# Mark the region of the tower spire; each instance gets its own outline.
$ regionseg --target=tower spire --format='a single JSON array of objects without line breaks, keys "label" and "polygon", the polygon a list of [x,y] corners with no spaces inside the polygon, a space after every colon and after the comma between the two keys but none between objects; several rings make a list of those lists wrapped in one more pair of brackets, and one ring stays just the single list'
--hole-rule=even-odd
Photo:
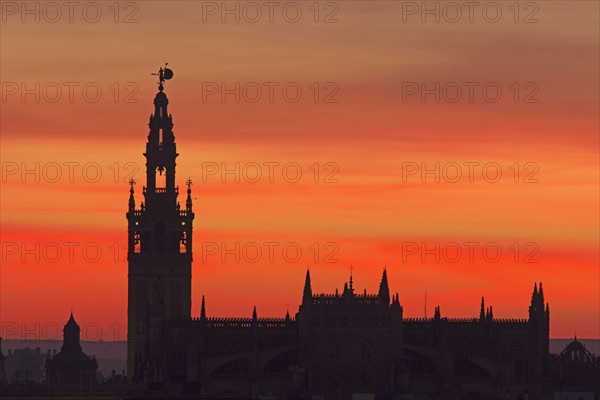
[{"label": "tower spire", "polygon": [[530,304],[529,309],[529,319],[532,320],[536,318],[539,308],[539,295],[537,286],[537,282],[535,282]]},{"label": "tower spire", "polygon": [[311,281],[310,270],[307,268],[303,293],[303,297],[302,304],[304,306],[309,306],[312,302],[312,294]]},{"label": "tower spire", "polygon": [[380,302],[386,307],[389,307],[390,303],[390,297],[386,266],[384,266],[384,270],[383,271],[382,276],[379,287],[379,294],[378,294]]},{"label": "tower spire", "polygon": [[78,351],[81,350],[80,341],[80,327],[76,322],[71,311],[69,319],[64,326],[63,333],[63,345],[61,351],[70,350],[74,350]]},{"label": "tower spire", "polygon": [[544,295],[543,290],[542,283],[541,281],[539,285],[538,300],[538,308],[542,310],[543,312],[544,306]]},{"label": "tower spire", "polygon": [[206,321],[206,317],[205,302],[205,297],[203,294],[202,298],[201,309],[200,316],[200,320],[202,321]]}]

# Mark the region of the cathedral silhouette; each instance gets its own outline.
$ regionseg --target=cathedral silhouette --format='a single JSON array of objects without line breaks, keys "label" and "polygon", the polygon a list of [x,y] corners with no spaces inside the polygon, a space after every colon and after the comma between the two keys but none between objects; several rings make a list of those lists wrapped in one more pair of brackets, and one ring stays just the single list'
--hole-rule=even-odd
[{"label": "cathedral silhouette", "polygon": [[[471,318],[447,318],[437,306],[433,318],[405,318],[398,294],[391,294],[384,268],[377,293],[356,293],[352,276],[339,293],[319,294],[312,292],[310,271],[306,272],[301,304],[296,314],[278,318],[259,317],[256,308],[248,318],[209,317],[203,296],[200,316],[191,316],[192,225],[194,218],[190,179],[188,180],[185,206],[180,206],[175,178],[177,150],[163,82],[174,75],[166,68],[159,71],[159,90],[154,99],[154,112],[150,117],[146,151],[146,183],[143,189],[144,200],[138,207],[134,199],[134,181],[131,181],[128,213],[128,373],[131,394],[198,394],[228,396],[278,396],[286,398],[308,398],[319,395],[337,398],[349,398],[358,393],[370,393],[387,398],[402,398],[403,394],[425,394],[427,398],[470,399],[536,399],[549,393],[548,369],[549,351],[549,306],[545,302],[542,284],[534,285],[527,319],[497,319],[482,297],[479,315]],[[164,187],[157,186],[157,176],[164,179]]]}]

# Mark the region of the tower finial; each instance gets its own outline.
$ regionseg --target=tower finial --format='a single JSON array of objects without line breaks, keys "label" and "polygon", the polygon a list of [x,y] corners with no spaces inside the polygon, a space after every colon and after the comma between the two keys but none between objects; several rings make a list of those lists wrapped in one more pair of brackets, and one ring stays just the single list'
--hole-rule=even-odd
[{"label": "tower finial", "polygon": [[133,211],[135,208],[134,189],[134,185],[136,184],[136,180],[132,178],[128,182],[130,186],[129,211]]},{"label": "tower finial", "polygon": [[157,75],[159,78],[159,91],[161,91],[162,92],[164,88],[163,84],[165,80],[167,80],[172,79],[173,75],[174,75],[172,70],[167,68],[168,63],[166,61],[165,63],[165,67],[159,69],[158,73],[154,73],[150,75]]},{"label": "tower finial", "polygon": [[192,182],[191,178],[188,178],[186,182],[187,188],[187,189],[186,210],[191,211],[193,203],[192,205],[191,189],[192,183]]}]

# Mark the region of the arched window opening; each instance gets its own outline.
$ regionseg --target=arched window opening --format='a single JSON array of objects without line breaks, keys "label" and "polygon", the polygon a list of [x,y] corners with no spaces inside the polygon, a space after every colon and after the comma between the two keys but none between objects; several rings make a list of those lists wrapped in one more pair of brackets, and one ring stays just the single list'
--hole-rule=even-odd
[{"label": "arched window opening", "polygon": [[166,167],[158,167],[155,172],[155,184],[157,189],[162,189],[166,188],[166,179],[167,171]]},{"label": "arched window opening", "polygon": [[134,253],[140,253],[141,251],[141,236],[139,231],[135,231],[137,232],[134,232]]}]

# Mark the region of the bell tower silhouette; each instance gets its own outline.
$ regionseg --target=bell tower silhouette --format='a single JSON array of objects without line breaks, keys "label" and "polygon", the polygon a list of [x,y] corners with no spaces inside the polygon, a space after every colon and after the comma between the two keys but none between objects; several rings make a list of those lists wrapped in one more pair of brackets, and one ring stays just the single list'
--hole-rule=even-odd
[{"label": "bell tower silhouette", "polygon": [[154,99],[154,113],[150,117],[148,138],[144,155],[146,159],[146,184],[143,188],[144,200],[137,209],[134,197],[134,180],[130,181],[129,209],[126,215],[128,222],[128,375],[132,385],[161,381],[168,371],[161,371],[162,359],[161,348],[163,322],[191,319],[192,224],[194,217],[191,194],[191,180],[187,180],[187,197],[185,207],[181,207],[178,201],[179,188],[175,184],[175,173],[177,153],[174,135],[172,117],[168,112],[168,99],[163,90],[164,81],[172,78],[173,72],[165,66],[159,70],[159,90]]}]

